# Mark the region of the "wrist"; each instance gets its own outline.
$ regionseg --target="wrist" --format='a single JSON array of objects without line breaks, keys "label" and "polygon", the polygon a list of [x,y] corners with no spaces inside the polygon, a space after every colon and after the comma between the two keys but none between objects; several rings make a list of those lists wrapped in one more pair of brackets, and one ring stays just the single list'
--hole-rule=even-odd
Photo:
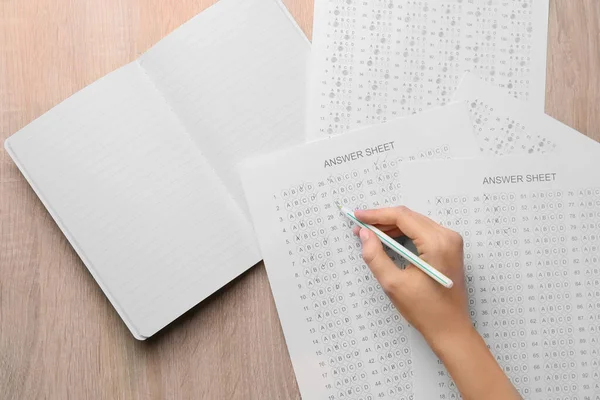
[{"label": "wrist", "polygon": [[441,359],[445,358],[443,356],[449,352],[457,350],[481,342],[483,343],[483,340],[472,324],[470,320],[467,320],[456,323],[451,326],[447,326],[443,329],[438,330],[434,333],[423,335],[425,339],[433,351]]}]

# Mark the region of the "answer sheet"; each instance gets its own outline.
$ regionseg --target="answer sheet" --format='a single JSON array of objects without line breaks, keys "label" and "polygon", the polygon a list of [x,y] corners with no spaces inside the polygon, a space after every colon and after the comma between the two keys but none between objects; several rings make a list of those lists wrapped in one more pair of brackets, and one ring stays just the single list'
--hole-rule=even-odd
[{"label": "answer sheet", "polygon": [[482,153],[489,156],[524,154],[535,155],[556,152],[563,152],[568,153],[593,150],[599,148],[597,142],[547,115],[540,111],[536,111],[528,104],[506,94],[506,91],[485,82],[471,73],[467,73],[463,78],[453,100],[465,102],[469,109],[474,132]]},{"label": "answer sheet", "polygon": [[404,191],[402,181],[398,179],[399,171],[407,161],[415,160],[473,156],[477,154],[465,104],[459,103],[408,118],[397,120],[356,131],[343,136],[313,143],[252,160],[241,167],[242,180],[282,326],[302,397],[306,399],[412,399],[412,360],[408,337],[408,326],[390,302],[362,260],[360,242],[351,232],[351,222],[339,212],[336,202],[351,208],[383,207],[401,204]]},{"label": "answer sheet", "polygon": [[[480,159],[407,163],[400,173],[407,205],[449,228],[460,232],[464,238],[466,283],[471,317],[496,359],[524,398],[544,400],[565,399],[600,399],[600,180],[597,157],[521,156]],[[446,370],[418,333],[412,329],[411,337],[414,365],[415,399],[455,399],[460,397]],[[436,183],[422,186],[422,182]]]},{"label": "answer sheet", "polygon": [[420,112],[426,109],[449,102],[465,71],[472,71],[485,80],[504,89],[511,95],[529,102],[535,111],[544,111],[548,18],[549,0],[412,0],[404,1],[382,0],[315,0],[312,55],[309,97],[308,141],[342,133],[357,127],[379,123],[398,117]]}]

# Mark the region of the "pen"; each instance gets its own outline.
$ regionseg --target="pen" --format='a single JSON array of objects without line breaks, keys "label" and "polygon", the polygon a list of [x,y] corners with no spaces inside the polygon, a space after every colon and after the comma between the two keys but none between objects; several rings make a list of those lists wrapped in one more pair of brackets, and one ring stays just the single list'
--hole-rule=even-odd
[{"label": "pen", "polygon": [[451,288],[453,285],[453,281],[440,272],[423,260],[406,248],[380,230],[373,226],[362,222],[355,217],[354,212],[338,204],[341,212],[362,228],[370,229],[385,245],[421,270],[426,274],[446,288]]}]

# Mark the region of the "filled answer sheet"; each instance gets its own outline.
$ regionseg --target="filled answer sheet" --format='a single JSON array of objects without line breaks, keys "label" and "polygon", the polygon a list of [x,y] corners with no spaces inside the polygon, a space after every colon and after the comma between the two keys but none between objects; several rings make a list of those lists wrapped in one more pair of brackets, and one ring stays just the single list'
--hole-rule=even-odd
[{"label": "filled answer sheet", "polygon": [[352,234],[350,221],[340,213],[336,203],[352,208],[367,208],[400,205],[404,193],[402,181],[398,179],[399,170],[411,160],[436,159],[477,155],[465,104],[458,103],[408,118],[396,120],[350,133],[344,136],[313,143],[252,160],[242,166],[242,180],[282,326],[302,397],[308,399],[412,399],[412,360],[408,337],[408,326],[390,302],[362,260],[360,241]]},{"label": "filled answer sheet", "polygon": [[469,110],[474,133],[482,153],[489,156],[527,154],[532,155],[559,152],[585,151],[598,146],[595,141],[558,121],[540,111],[536,111],[529,105],[507,94],[505,90],[489,84],[480,79],[472,73],[466,73],[461,82],[454,96],[454,101],[464,101],[467,105]]},{"label": "filled answer sheet", "polygon": [[279,0],[221,0],[173,32],[135,61],[111,73],[72,96],[9,138],[5,144],[7,150],[132,333],[138,340],[149,337],[259,261],[261,257],[234,166],[246,157],[304,143],[305,74],[310,45]]},{"label": "filled answer sheet", "polygon": [[[544,400],[565,399],[600,399],[600,180],[597,157],[529,156],[520,155],[482,159],[407,163],[400,174],[404,187],[404,199],[409,207],[462,234],[465,248],[465,272],[471,319],[496,359],[524,398]],[[455,399],[460,397],[446,370],[418,333],[413,330],[411,335],[416,399]],[[433,181],[436,185],[421,185]]]},{"label": "filled answer sheet", "polygon": [[535,111],[544,111],[548,17],[549,0],[410,0],[406,1],[378,0],[315,0],[307,138],[313,140],[342,133],[357,127],[384,122],[389,119],[414,113],[449,102],[464,72],[470,70],[486,81],[504,89],[510,95],[529,102]]}]

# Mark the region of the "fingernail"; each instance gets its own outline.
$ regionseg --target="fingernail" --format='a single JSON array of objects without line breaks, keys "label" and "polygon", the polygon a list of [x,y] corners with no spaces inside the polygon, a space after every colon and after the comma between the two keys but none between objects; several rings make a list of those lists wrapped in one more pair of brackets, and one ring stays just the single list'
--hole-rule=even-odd
[{"label": "fingernail", "polygon": [[367,241],[369,238],[369,230],[367,229],[362,228],[360,231],[360,239],[363,241]]}]

